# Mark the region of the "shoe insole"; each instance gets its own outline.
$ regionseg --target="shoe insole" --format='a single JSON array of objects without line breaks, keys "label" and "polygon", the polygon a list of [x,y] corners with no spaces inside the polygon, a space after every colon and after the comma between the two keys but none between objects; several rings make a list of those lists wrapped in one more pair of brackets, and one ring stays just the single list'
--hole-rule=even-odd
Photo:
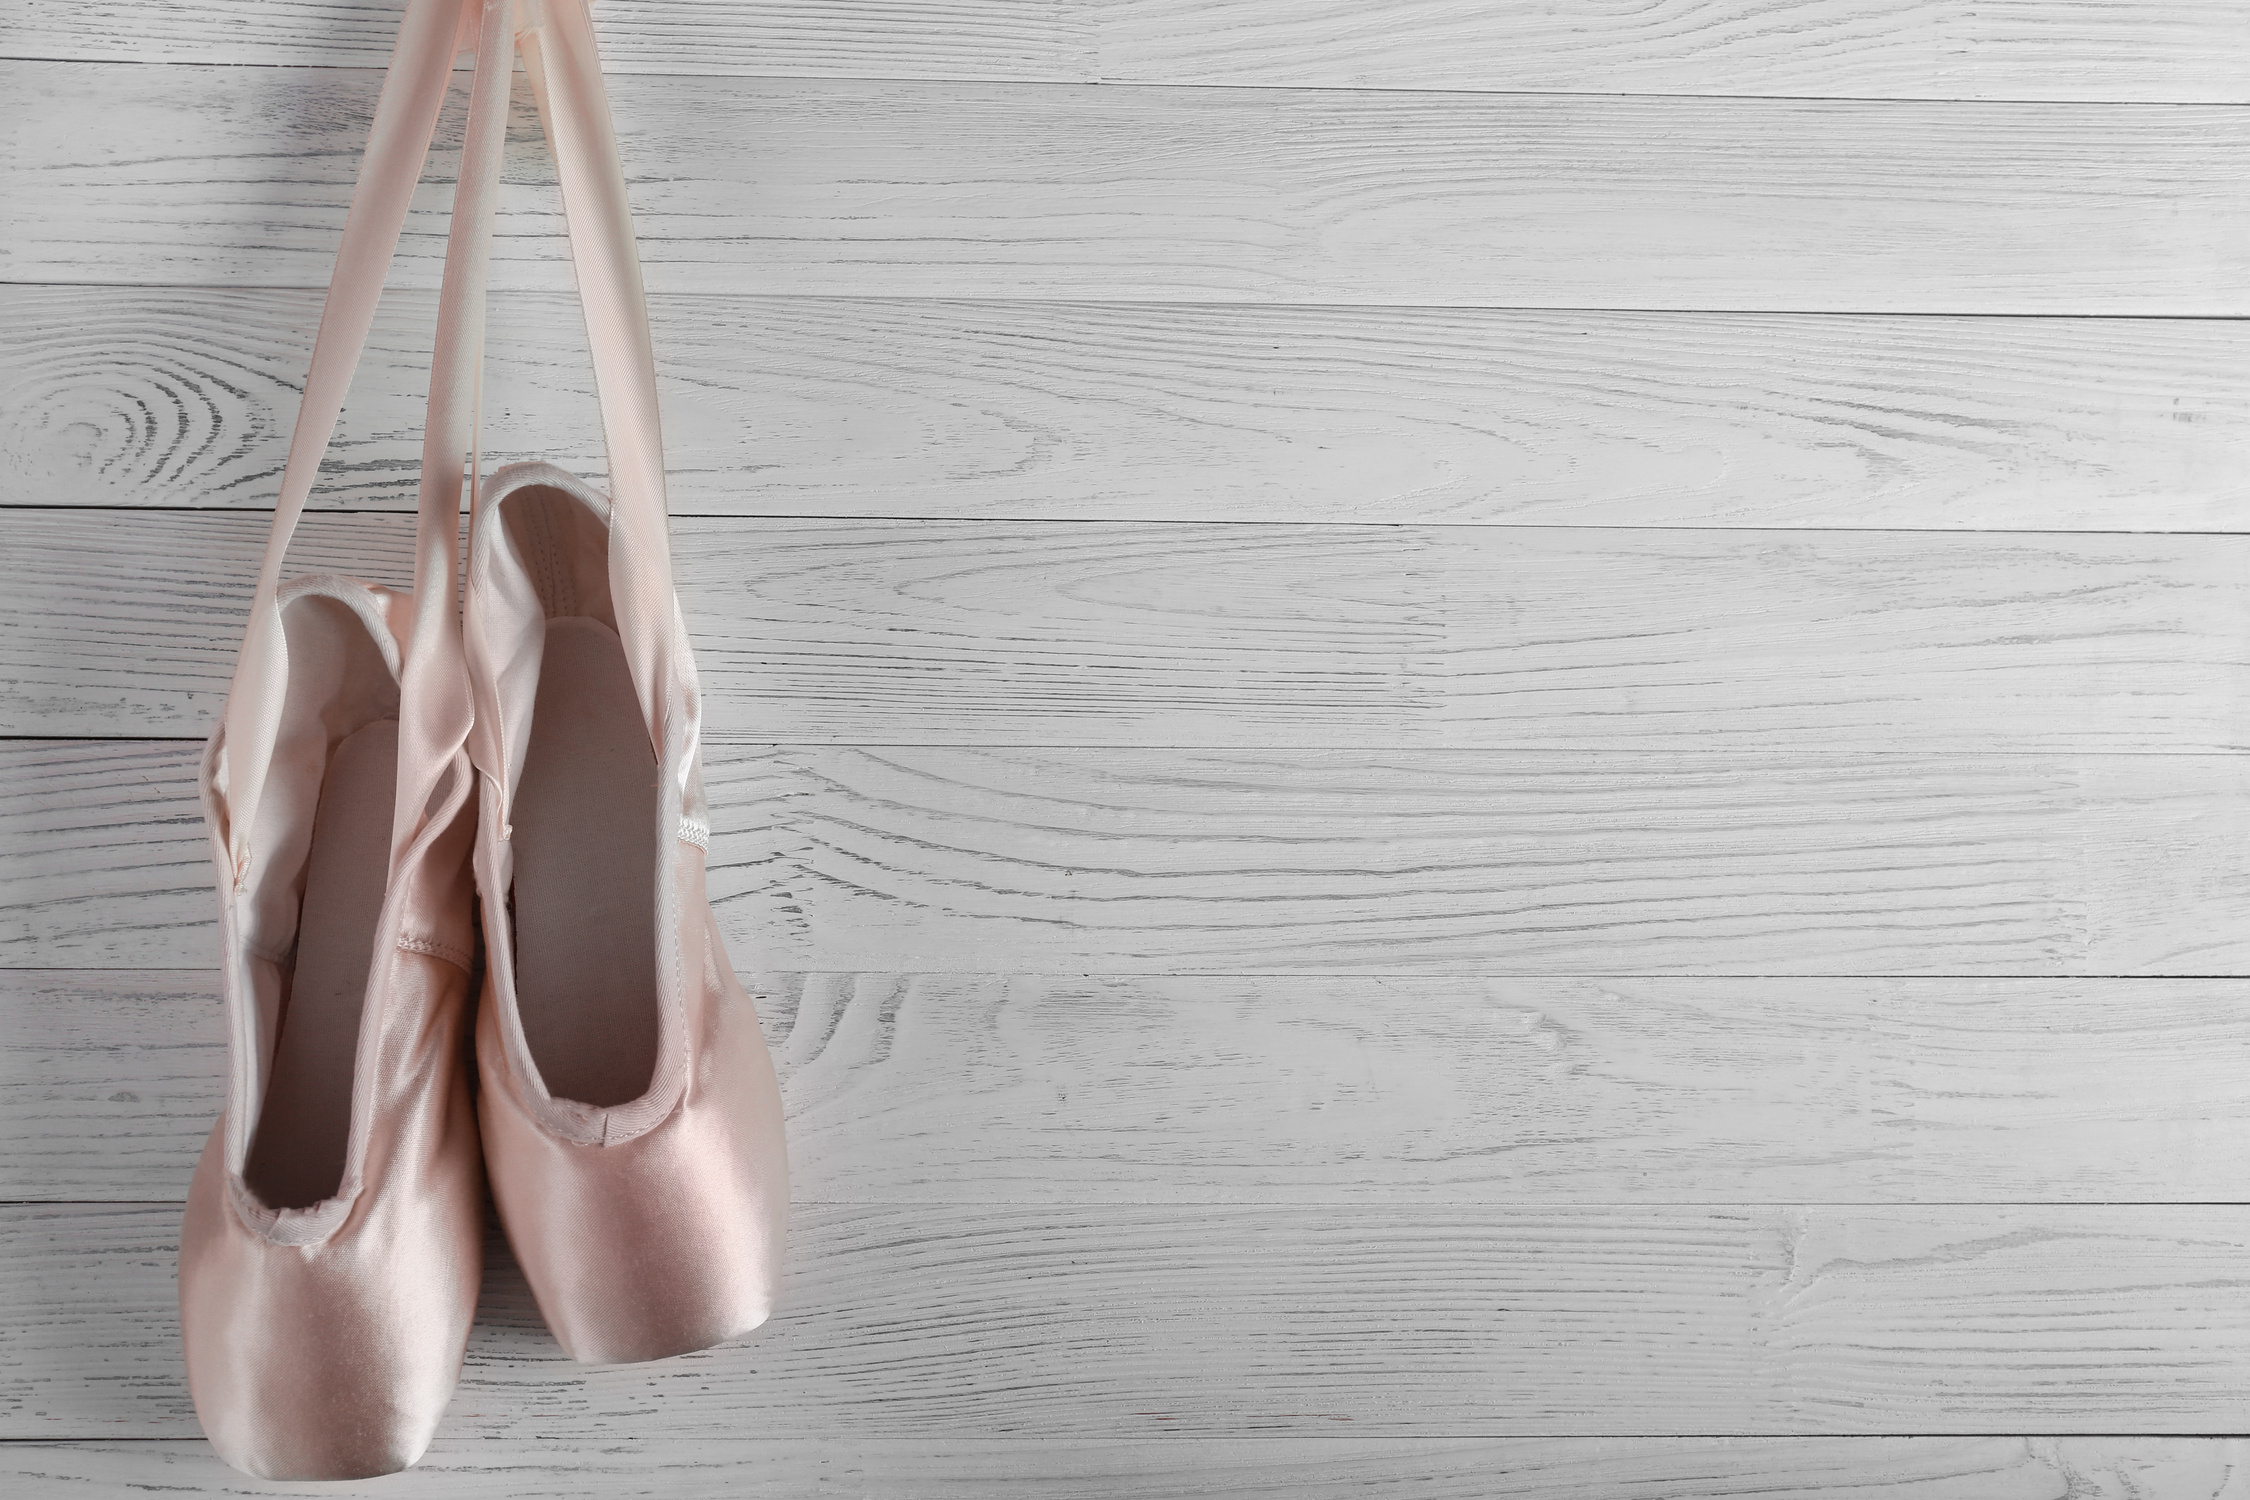
[{"label": "shoe insole", "polygon": [[549,619],[525,762],[513,803],[513,930],[517,1000],[528,1047],[550,1095],[601,1107],[625,1103],[646,1093],[654,1074],[658,1025],[656,910],[658,767],[619,638],[608,626],[587,616]]},{"label": "shoe insole", "polygon": [[245,1180],[260,1200],[274,1208],[306,1208],[334,1195],[341,1184],[348,1141],[356,1051],[376,932],[385,893],[395,791],[398,724],[380,719],[344,738],[332,752],[319,793],[300,912],[295,964],[260,1114],[245,1168]]}]

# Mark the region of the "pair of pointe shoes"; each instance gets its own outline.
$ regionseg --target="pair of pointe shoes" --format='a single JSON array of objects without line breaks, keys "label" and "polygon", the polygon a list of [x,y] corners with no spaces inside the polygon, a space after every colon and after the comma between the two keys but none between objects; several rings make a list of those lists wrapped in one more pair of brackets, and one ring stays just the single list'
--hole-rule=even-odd
[{"label": "pair of pointe shoes", "polygon": [[[227,729],[214,736],[202,779],[219,864],[232,1073],[226,1110],[196,1167],[182,1232],[179,1304],[192,1393],[208,1438],[231,1465],[273,1479],[359,1478],[409,1467],[426,1450],[455,1385],[480,1285],[485,1182],[542,1313],[567,1353],[589,1363],[645,1361],[703,1348],[753,1329],[769,1315],[781,1263],[786,1180],[779,1095],[752,1006],[727,961],[707,901],[694,677],[675,604],[659,650],[636,652],[618,602],[641,566],[605,498],[559,468],[530,463],[493,473],[475,498],[460,657],[474,718],[465,750],[451,750],[411,841],[392,847],[401,723],[401,660],[411,596],[336,576],[302,577],[278,591],[288,673],[250,841],[261,852],[245,873],[230,854]],[[485,978],[479,1002],[469,996],[480,895]]]}]

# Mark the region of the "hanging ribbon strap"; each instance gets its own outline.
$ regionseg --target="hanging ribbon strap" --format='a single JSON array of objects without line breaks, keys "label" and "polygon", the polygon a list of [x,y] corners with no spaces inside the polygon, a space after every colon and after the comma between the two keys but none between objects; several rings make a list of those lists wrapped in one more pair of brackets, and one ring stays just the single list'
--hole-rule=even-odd
[{"label": "hanging ribbon strap", "polygon": [[[220,788],[227,848],[237,888],[248,882],[255,858],[252,837],[288,690],[288,648],[276,601],[288,548],[335,428],[353,372],[361,357],[460,51],[473,45],[480,59],[496,55],[485,45],[496,15],[504,21],[513,0],[408,0],[378,103],[328,291],[225,713]],[[402,702],[402,748],[413,742],[418,753],[401,755],[401,768],[442,767],[449,755],[438,748],[466,731],[467,695],[448,686],[444,643],[451,615],[462,476],[459,448],[473,446],[475,370],[482,354],[482,264],[505,124],[508,61],[495,69],[479,67],[441,309],[417,523],[417,606]],[[398,803],[402,828],[418,823],[430,789],[401,785]],[[473,298],[452,280],[473,266],[477,280]],[[474,316],[444,314],[467,299],[476,306]],[[472,232],[464,237],[460,223],[460,207],[469,207]],[[499,58],[513,58],[503,30]]]},{"label": "hanging ribbon strap", "polygon": [[527,76],[557,169],[574,272],[594,363],[612,501],[610,581],[621,640],[655,752],[662,758],[669,731],[688,748],[686,768],[699,737],[700,698],[674,591],[655,365],[642,276],[623,174],[587,0],[524,0],[536,17],[521,36]]},{"label": "hanging ribbon strap", "polygon": [[696,742],[697,695],[673,591],[653,353],[625,189],[586,0],[408,0],[347,219],[225,716],[222,792],[228,849],[239,889],[253,868],[252,834],[287,693],[287,646],[276,603],[283,562],[365,343],[460,49],[473,45],[476,63],[441,288],[417,506],[415,600],[402,677],[400,750],[392,845],[393,866],[420,830],[433,792],[470,730],[472,708],[459,638],[456,559],[464,485],[476,486],[488,272],[514,57],[520,45],[562,186],[572,256],[592,349],[612,490],[612,579],[620,636],[653,740],[661,754],[669,724]]},{"label": "hanging ribbon strap", "polygon": [[483,0],[465,7],[476,18],[475,67],[440,294],[417,507],[414,613],[402,671],[398,782],[391,851],[393,870],[422,828],[431,797],[471,730],[472,702],[459,635],[456,562],[464,491],[473,496],[477,480],[489,262],[512,81],[517,0]]}]

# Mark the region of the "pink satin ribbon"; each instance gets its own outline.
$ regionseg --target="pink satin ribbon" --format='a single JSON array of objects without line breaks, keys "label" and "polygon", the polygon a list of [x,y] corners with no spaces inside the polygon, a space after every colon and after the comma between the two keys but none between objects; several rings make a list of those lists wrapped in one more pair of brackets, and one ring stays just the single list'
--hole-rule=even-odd
[{"label": "pink satin ribbon", "polygon": [[473,727],[459,636],[456,564],[464,485],[472,495],[477,478],[488,272],[514,57],[519,47],[562,186],[566,223],[595,369],[618,544],[610,548],[619,631],[654,745],[661,753],[668,720],[696,739],[698,710],[692,667],[678,646],[654,360],[637,251],[587,0],[408,0],[345,224],[224,718],[226,835],[237,888],[246,885],[256,855],[251,836],[287,689],[287,646],[276,603],[284,560],[366,342],[459,51],[473,47],[475,68],[440,295],[417,505],[413,622],[402,675],[399,775],[392,843],[393,865],[419,832],[433,788]]}]

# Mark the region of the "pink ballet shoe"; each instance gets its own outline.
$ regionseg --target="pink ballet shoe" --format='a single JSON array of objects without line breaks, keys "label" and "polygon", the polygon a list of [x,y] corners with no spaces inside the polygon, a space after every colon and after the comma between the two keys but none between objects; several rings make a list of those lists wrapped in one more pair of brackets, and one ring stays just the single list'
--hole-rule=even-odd
[{"label": "pink ballet shoe", "polygon": [[389,860],[399,756],[400,653],[392,623],[409,601],[348,579],[313,577],[279,590],[276,611],[287,641],[287,685],[256,816],[255,859],[239,883],[227,845],[229,771],[239,763],[223,726],[205,757],[203,793],[222,879],[223,986],[231,1027],[228,1102],[192,1177],[180,1244],[179,1303],[190,1390],[209,1441],[235,1468],[270,1479],[348,1479],[409,1467],[428,1446],[457,1379],[482,1273],[483,1180],[467,1064],[472,900],[469,873],[471,767],[458,751],[442,769],[429,810],[394,871]]},{"label": "pink ballet shoe", "polygon": [[327,576],[280,584],[282,565],[365,339],[463,38],[504,59],[513,0],[409,0],[344,233],[232,685],[201,778],[218,877],[230,1068],[226,1104],[191,1181],[179,1252],[179,1311],[190,1392],[208,1438],[230,1465],[269,1479],[337,1481],[407,1468],[428,1448],[457,1379],[482,1275],[483,1188],[469,1059],[474,771],[465,752],[470,702],[453,605],[463,469],[474,449],[474,379],[481,347],[484,256],[504,129],[510,68],[477,69],[440,307],[417,523],[413,596]]},{"label": "pink ballet shoe", "polygon": [[705,895],[707,820],[700,777],[700,693],[672,582],[653,360],[637,258],[591,27],[580,0],[553,0],[518,40],[558,167],[576,277],[585,306],[612,480],[607,496],[551,464],[516,465],[490,476],[473,509],[462,635],[476,720],[468,744],[481,784],[475,863],[489,966],[476,1033],[484,1149],[494,1202],[542,1313],[565,1350],[586,1363],[643,1362],[709,1346],[756,1328],[773,1308],[782,1266],[787,1179],[779,1092],[751,1002],[733,974]]},{"label": "pink ballet shoe", "polygon": [[[669,708],[653,737],[627,656],[611,575],[633,565],[612,551],[631,544],[602,495],[552,465],[523,464],[493,475],[473,514],[465,634],[479,717],[471,742],[484,789],[475,859],[489,953],[477,1036],[484,1146],[496,1206],[542,1312],[564,1349],[586,1363],[637,1362],[703,1348],[756,1328],[772,1308],[781,1264],[787,1186],[779,1092],[753,1009],[725,955],[705,895],[706,826],[696,760],[692,676],[648,695]],[[656,623],[671,638],[658,660],[688,660],[675,612]]]}]

